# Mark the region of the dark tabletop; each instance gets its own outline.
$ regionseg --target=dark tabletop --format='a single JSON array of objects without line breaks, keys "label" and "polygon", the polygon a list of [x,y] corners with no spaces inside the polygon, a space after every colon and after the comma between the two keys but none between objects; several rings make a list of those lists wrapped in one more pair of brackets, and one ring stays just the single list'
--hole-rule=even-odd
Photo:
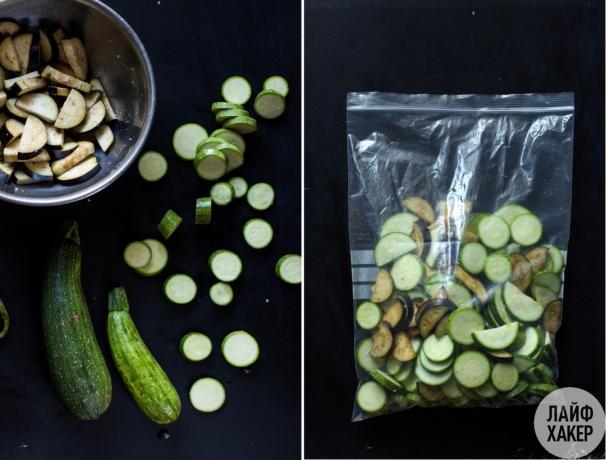
[{"label": "dark tabletop", "polygon": [[[300,446],[300,289],[280,282],[274,274],[274,264],[281,254],[300,251],[300,7],[297,2],[229,0],[218,2],[176,0],[108,1],[134,28],[147,48],[155,71],[158,101],[154,122],[146,147],[166,153],[170,173],[161,183],[145,184],[134,166],[106,191],[80,203],[57,208],[36,209],[0,203],[1,227],[0,294],[11,313],[11,329],[6,340],[0,340],[0,458],[5,459],[191,459],[272,459],[297,458]],[[113,403],[98,421],[81,422],[67,412],[57,398],[48,377],[42,347],[40,317],[41,280],[46,253],[61,223],[71,217],[80,223],[83,259],[83,284],[95,329],[113,376]],[[276,200],[272,209],[261,213],[253,211],[243,199],[223,209],[214,208],[212,226],[194,226],[193,219],[195,199],[209,193],[209,185],[198,178],[191,164],[178,158],[172,150],[172,132],[182,123],[196,120],[211,129],[216,129],[209,105],[219,98],[219,88],[226,76],[245,75],[258,92],[265,77],[280,73],[291,83],[285,116],[274,122],[259,121],[259,133],[247,136],[246,164],[236,172],[252,183],[263,180],[275,185]],[[171,438],[161,441],[156,434],[161,427],[152,423],[137,409],[110,360],[105,329],[108,290],[120,283],[126,287],[131,303],[131,312],[141,334],[179,391],[183,407],[180,419],[167,427]],[[129,241],[158,236],[155,227],[168,207],[184,216],[184,223],[167,243],[170,263],[162,275],[143,279],[122,263],[122,250]],[[206,262],[213,249],[229,247],[243,256],[244,274],[234,285],[234,304],[224,309],[211,304],[206,292],[214,281]],[[228,366],[219,352],[220,341],[227,332],[239,329],[249,330],[259,341],[262,354],[250,373]],[[225,383],[228,401],[217,414],[196,413],[188,400],[188,390],[197,377],[211,375]],[[170,305],[161,295],[162,281],[173,271],[193,275],[201,290],[195,302],[187,306]],[[209,359],[200,363],[187,363],[178,352],[179,339],[191,329],[208,333],[216,348]],[[274,225],[275,238],[269,249],[256,252],[245,245],[241,232],[244,221],[258,214]]]},{"label": "dark tabletop", "polygon": [[[485,1],[391,0],[307,0],[305,11],[305,206],[306,305],[305,316],[305,453],[309,458],[484,458],[501,457],[536,458],[548,454],[540,447],[533,430],[534,406],[499,409],[418,409],[350,424],[356,382],[354,370],[351,286],[347,234],[347,198],[345,96],[348,91],[383,91],[407,93],[514,93],[575,91],[574,179],[571,234],[567,267],[564,321],[557,338],[560,368],[560,385],[582,387],[604,402],[604,3],[596,0]],[[603,458],[604,445],[592,455]]]}]

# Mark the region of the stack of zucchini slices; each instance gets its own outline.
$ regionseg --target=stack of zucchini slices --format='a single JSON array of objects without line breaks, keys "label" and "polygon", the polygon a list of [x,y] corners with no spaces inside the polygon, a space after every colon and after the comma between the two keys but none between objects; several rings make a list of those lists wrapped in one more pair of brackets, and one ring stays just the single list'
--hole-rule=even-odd
[{"label": "stack of zucchini slices", "polygon": [[36,29],[27,29],[12,21],[2,21],[0,27],[0,108],[6,109],[0,113],[0,182],[7,183],[12,177],[18,186],[54,182],[64,184],[77,183],[87,180],[97,174],[101,168],[96,153],[97,145],[102,152],[108,152],[114,142],[114,136],[109,124],[117,118],[101,83],[97,78],[90,78],[87,53],[82,41],[76,37],[68,38],[61,27],[40,27]]},{"label": "stack of zucchini slices", "polygon": [[405,210],[385,219],[373,254],[378,270],[370,298],[357,306],[355,314],[359,340],[356,347],[356,359],[360,375],[367,376],[358,388],[356,403],[364,414],[373,414],[415,406],[441,405],[462,406],[474,405],[497,406],[523,403],[534,395],[543,396],[555,389],[556,368],[554,338],[561,322],[563,254],[555,245],[541,242],[547,239],[540,219],[528,209],[518,204],[505,205],[493,213],[472,212],[472,203],[439,201],[435,207],[421,197],[408,197],[401,202]]}]

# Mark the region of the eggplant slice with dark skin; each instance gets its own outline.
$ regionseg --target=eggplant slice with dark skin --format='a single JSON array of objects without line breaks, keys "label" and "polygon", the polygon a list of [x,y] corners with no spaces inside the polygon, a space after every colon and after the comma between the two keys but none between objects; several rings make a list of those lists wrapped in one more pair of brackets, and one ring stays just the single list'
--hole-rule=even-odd
[{"label": "eggplant slice with dark skin", "polygon": [[[372,294],[370,300],[375,303],[379,303],[384,301],[390,298],[393,292],[394,286],[392,278],[389,271],[381,268],[378,271],[375,283],[371,289]],[[101,144],[98,139],[99,145],[100,143],[102,149],[105,150]],[[105,126],[109,129],[105,124]],[[113,133],[112,138],[113,140]]]},{"label": "eggplant slice with dark skin", "polygon": [[411,212],[420,218],[429,225],[433,224],[436,220],[436,216],[434,211],[431,205],[425,200],[419,197],[412,196],[405,198],[402,202],[403,206]]},{"label": "eggplant slice with dark skin", "polygon": [[402,319],[404,315],[404,308],[402,303],[398,298],[394,298],[385,303],[384,310],[384,314],[382,320],[383,322],[387,322],[391,328],[396,328]]},{"label": "eggplant slice with dark skin", "polygon": [[481,281],[474,277],[468,273],[461,267],[457,265],[454,271],[455,278],[462,282],[482,303],[487,303],[489,298],[484,286]]},{"label": "eggplant slice with dark skin", "polygon": [[389,323],[382,321],[372,334],[372,345],[370,350],[369,355],[374,358],[380,358],[386,356],[390,352],[393,342],[393,336],[390,327]]},{"label": "eggplant slice with dark skin", "polygon": [[512,267],[511,282],[524,293],[530,286],[533,278],[533,270],[532,265],[524,255],[519,253],[512,253],[509,257]]},{"label": "eggplant slice with dark skin", "polygon": [[539,272],[545,265],[547,261],[548,253],[548,248],[544,246],[538,246],[526,252],[524,255],[531,265],[533,273]]},{"label": "eggplant slice with dark skin", "polygon": [[431,333],[440,321],[444,315],[456,309],[455,304],[446,298],[445,299],[440,298],[436,299],[431,299],[423,303],[423,304],[417,314],[416,320],[421,336],[425,338],[431,334]]},{"label": "eggplant slice with dark skin", "polygon": [[101,168],[97,158],[93,155],[65,172],[57,177],[57,179],[60,183],[67,184],[75,184],[87,181],[88,180],[98,174]]},{"label": "eggplant slice with dark skin", "polygon": [[562,299],[557,299],[550,302],[545,306],[543,318],[543,326],[550,334],[555,335],[559,329],[561,324],[561,320],[563,303]]},{"label": "eggplant slice with dark skin", "polygon": [[415,352],[410,339],[406,332],[401,331],[397,332],[394,338],[394,345],[392,353],[392,357],[397,360],[401,362],[408,362],[413,360],[416,356]]}]

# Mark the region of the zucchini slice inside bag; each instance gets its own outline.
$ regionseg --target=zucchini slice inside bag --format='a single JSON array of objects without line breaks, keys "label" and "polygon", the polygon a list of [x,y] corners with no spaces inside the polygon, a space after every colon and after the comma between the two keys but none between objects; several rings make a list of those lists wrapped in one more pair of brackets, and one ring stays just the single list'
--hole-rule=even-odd
[{"label": "zucchini slice inside bag", "polygon": [[356,365],[358,388],[353,415],[354,421],[415,407],[427,407],[436,405],[497,407],[513,404],[536,404],[540,397],[556,387],[557,365],[555,333],[562,327],[564,276],[569,235],[574,107],[572,93],[504,95],[412,95],[373,92],[347,94],[348,202]]}]

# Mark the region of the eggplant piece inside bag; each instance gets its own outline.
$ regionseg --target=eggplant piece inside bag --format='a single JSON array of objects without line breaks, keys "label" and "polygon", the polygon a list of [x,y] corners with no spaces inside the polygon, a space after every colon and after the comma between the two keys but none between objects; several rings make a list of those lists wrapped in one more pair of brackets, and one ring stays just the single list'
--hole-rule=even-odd
[{"label": "eggplant piece inside bag", "polygon": [[541,397],[555,389],[558,374],[555,335],[561,323],[564,273],[570,225],[574,104],[573,93],[496,95],[413,95],[371,92],[347,94],[347,114],[349,232],[353,289],[356,366],[358,381],[353,421],[418,406],[489,407],[538,403]]}]

